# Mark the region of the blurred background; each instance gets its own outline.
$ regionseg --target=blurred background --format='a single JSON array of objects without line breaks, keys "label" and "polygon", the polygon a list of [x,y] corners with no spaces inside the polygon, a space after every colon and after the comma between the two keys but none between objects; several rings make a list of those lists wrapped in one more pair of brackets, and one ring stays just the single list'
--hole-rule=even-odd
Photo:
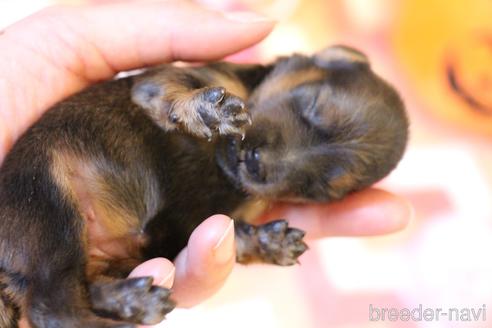
[{"label": "blurred background", "polygon": [[[492,2],[488,0],[266,0],[199,0],[203,5],[220,10],[254,10],[276,18],[279,22],[275,31],[260,45],[232,58],[241,61],[259,61],[294,52],[311,53],[335,42],[353,46],[367,53],[375,71],[399,88],[409,110],[411,121],[411,138],[407,153],[398,168],[379,185],[410,199],[415,209],[414,219],[404,231],[389,236],[365,238],[332,238],[312,242],[310,251],[301,258],[302,265],[294,268],[278,268],[260,265],[236,268],[223,290],[206,303],[193,309],[173,312],[161,327],[253,327],[306,328],[423,327],[492,327],[492,126]],[[449,308],[486,310],[477,321],[459,322],[442,317],[437,321],[370,321],[370,305],[380,308],[442,308],[445,313]],[[9,24],[45,6],[57,3],[73,4],[111,2],[91,0],[0,1],[0,28]]]}]

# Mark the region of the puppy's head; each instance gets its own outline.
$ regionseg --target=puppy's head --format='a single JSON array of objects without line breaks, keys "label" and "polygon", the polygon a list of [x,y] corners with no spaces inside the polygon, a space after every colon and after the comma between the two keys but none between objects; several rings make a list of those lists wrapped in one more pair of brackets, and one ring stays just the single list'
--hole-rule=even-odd
[{"label": "puppy's head", "polygon": [[304,201],[327,201],[341,198],[348,193],[368,186],[387,175],[396,165],[403,153],[407,138],[408,123],[403,104],[395,90],[373,73],[365,55],[348,47],[336,46],[325,49],[311,57],[298,55],[278,60],[273,70],[251,96],[249,106],[253,120],[252,126],[247,130],[244,141],[234,138],[226,139],[219,148],[218,155],[219,164],[230,178],[250,194],[277,200]]}]

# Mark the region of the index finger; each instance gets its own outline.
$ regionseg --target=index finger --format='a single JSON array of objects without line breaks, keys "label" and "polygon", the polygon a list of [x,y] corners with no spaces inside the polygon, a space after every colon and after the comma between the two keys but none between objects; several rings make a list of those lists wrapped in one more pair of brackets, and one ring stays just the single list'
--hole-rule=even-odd
[{"label": "index finger", "polygon": [[5,29],[0,35],[0,106],[0,164],[4,154],[21,134],[48,108],[57,102],[95,82],[111,78],[116,72],[175,60],[202,61],[217,59],[252,45],[265,37],[273,27],[273,21],[251,14],[225,14],[205,9],[184,1],[160,1],[156,2],[136,2],[86,6],[61,6],[45,9]]},{"label": "index finger", "polygon": [[306,238],[319,238],[331,236],[366,236],[386,234],[401,230],[407,225],[412,215],[413,210],[409,202],[403,198],[381,189],[371,188],[350,195],[340,201],[324,204],[291,204],[283,203],[275,204],[268,212],[261,216],[260,221],[265,221],[282,218],[288,220],[292,226],[306,231]]}]

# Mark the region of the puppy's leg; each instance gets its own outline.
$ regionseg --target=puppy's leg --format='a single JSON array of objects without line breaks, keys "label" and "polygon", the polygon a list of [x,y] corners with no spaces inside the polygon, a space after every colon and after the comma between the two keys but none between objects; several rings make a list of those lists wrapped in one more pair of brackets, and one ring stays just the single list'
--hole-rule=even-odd
[{"label": "puppy's leg", "polygon": [[[210,139],[213,134],[243,134],[245,125],[250,121],[250,116],[241,97],[230,92],[228,87],[230,83],[232,90],[238,82],[234,79],[216,81],[208,75],[200,74],[197,70],[173,67],[169,66],[137,77],[132,90],[132,100],[147,111],[149,115],[158,125],[167,130],[181,129],[196,136]],[[240,94],[245,91],[239,90]]]},{"label": "puppy's leg", "polygon": [[[20,314],[25,315],[33,328],[70,327],[76,328],[95,327],[105,328],[120,327],[133,327],[97,317],[90,309],[85,277],[85,257],[84,248],[81,238],[81,220],[72,206],[60,195],[59,190],[46,175],[38,174],[32,170],[26,173],[31,181],[29,197],[19,197],[14,193],[8,192],[4,189],[0,189],[0,218],[3,229],[0,233],[1,266],[4,270],[1,278],[2,286],[0,286],[3,306],[2,321],[2,327],[16,326],[12,322],[17,320]],[[23,184],[17,183],[23,177],[3,177],[7,185],[23,188]],[[34,163],[33,167],[41,167],[40,163]]]},{"label": "puppy's leg", "polygon": [[174,303],[169,300],[170,290],[152,285],[152,278],[124,279],[134,267],[143,262],[140,249],[147,242],[143,231],[143,223],[153,217],[159,208],[159,187],[156,183],[157,178],[147,166],[144,158],[137,162],[129,161],[121,169],[105,158],[81,157],[69,152],[58,151],[54,156],[55,160],[52,171],[62,189],[67,191],[79,211],[79,215],[84,223],[84,230],[81,236],[86,236],[84,243],[87,256],[85,271],[89,287],[88,295],[92,310],[98,315],[114,320],[142,324],[155,324],[163,320],[166,313],[173,309]]},{"label": "puppy's leg", "polygon": [[87,294],[86,286],[80,279],[76,277],[75,272],[65,272],[69,276],[59,277],[55,280],[52,275],[45,277],[37,277],[32,282],[33,284],[27,302],[28,306],[27,313],[31,326],[39,328],[65,327],[82,328],[135,328],[135,325],[102,318],[98,316],[91,310]]},{"label": "puppy's leg", "polygon": [[301,230],[294,228],[290,228],[285,220],[277,220],[261,225],[256,226],[240,221],[235,222],[237,262],[242,263],[247,263],[257,261],[285,266],[298,263],[297,258],[306,251],[308,247],[302,240],[305,233]]},{"label": "puppy's leg", "polygon": [[87,255],[83,239],[83,230],[82,220],[79,216],[77,210],[57,194],[55,186],[51,185],[49,189],[53,198],[58,202],[57,206],[49,207],[40,202],[41,198],[31,198],[30,203],[30,210],[37,211],[33,215],[33,221],[43,222],[34,228],[38,230],[33,234],[27,234],[30,238],[23,242],[31,247],[28,267],[25,274],[27,289],[22,311],[27,317],[32,327],[41,328],[63,327],[84,328],[88,327],[103,328],[127,327],[132,328],[136,326],[98,317],[91,309],[86,277],[86,265]]}]

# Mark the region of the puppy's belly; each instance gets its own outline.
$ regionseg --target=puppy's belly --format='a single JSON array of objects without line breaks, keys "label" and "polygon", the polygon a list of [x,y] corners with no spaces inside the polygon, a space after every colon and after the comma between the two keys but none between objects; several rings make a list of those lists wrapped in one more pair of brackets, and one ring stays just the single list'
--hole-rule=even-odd
[{"label": "puppy's belly", "polygon": [[78,158],[58,151],[54,157],[52,172],[57,182],[65,191],[77,209],[80,217],[83,221],[82,239],[86,252],[87,260],[86,273],[89,279],[105,273],[116,263],[119,267],[123,262],[125,267],[120,269],[123,274],[141,262],[141,249],[146,243],[146,238],[143,233],[141,220],[129,208],[125,208],[117,198],[100,171],[91,160]]},{"label": "puppy's belly", "polygon": [[85,243],[86,251],[88,257],[86,272],[89,280],[108,271],[113,264],[118,263],[126,263],[122,273],[141,263],[141,249],[146,243],[146,239],[142,232],[138,231],[136,227],[113,215],[109,214],[91,193],[83,186],[82,181],[76,181],[74,185],[80,206],[81,213],[85,226],[83,239]]}]

